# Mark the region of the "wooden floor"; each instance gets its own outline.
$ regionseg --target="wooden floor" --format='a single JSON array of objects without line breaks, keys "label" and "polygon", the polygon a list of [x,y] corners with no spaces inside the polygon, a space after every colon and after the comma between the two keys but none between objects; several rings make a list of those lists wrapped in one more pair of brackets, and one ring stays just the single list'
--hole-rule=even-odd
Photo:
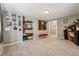
[{"label": "wooden floor", "polygon": [[70,41],[62,39],[59,39],[55,37],[47,37],[49,38],[42,39],[32,40],[28,40],[24,42],[10,45],[9,46],[5,46],[2,52],[2,56],[79,56],[79,46],[77,46],[73,43]]}]

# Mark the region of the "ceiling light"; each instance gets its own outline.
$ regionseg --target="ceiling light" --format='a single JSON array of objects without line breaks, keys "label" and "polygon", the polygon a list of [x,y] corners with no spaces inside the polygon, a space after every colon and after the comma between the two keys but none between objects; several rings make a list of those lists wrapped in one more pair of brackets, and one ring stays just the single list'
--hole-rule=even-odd
[{"label": "ceiling light", "polygon": [[46,14],[50,12],[47,10],[43,12]]}]

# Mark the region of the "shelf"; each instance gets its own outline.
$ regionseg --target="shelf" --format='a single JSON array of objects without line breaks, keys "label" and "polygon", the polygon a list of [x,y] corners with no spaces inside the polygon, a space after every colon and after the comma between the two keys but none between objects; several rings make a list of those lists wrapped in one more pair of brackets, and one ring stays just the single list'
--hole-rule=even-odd
[{"label": "shelf", "polygon": [[75,30],[75,25],[70,25],[68,28],[68,39],[73,42],[74,42],[75,38],[76,28]]},{"label": "shelf", "polygon": [[31,21],[22,21],[25,23],[34,23]]}]

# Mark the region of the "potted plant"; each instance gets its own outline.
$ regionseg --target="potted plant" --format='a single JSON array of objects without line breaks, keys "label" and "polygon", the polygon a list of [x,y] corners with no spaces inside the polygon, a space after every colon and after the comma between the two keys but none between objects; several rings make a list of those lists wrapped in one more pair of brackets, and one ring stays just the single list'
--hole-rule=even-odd
[{"label": "potted plant", "polygon": [[76,30],[78,30],[79,32],[79,18],[77,18],[75,22],[74,20],[74,25],[76,26]]},{"label": "potted plant", "polygon": [[75,27],[79,27],[79,18],[77,18],[75,22],[74,20],[74,24],[77,26]]}]

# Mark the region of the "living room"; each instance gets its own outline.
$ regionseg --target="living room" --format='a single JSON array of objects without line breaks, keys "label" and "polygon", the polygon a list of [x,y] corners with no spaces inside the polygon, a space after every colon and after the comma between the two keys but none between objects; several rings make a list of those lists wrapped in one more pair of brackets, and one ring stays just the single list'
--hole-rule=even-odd
[{"label": "living room", "polygon": [[[78,35],[79,26],[78,28],[79,22],[79,4],[73,3],[54,3],[56,4],[52,3],[21,3],[23,4],[19,3],[14,4],[12,3],[13,4],[6,3],[2,3],[0,4],[1,6],[1,12],[2,16],[1,19],[3,19],[3,26],[2,30],[3,28],[2,34],[3,32],[3,40],[1,40],[1,46],[0,44],[1,48],[0,47],[1,51],[1,55],[13,55],[11,56],[19,55],[79,55],[78,51],[79,47],[78,48],[79,42],[79,37],[78,39],[79,33]],[[66,49],[70,47],[71,48],[73,47],[73,52],[68,52],[71,51]],[[57,53],[59,50],[60,48],[60,52],[57,54]],[[11,50],[13,50],[12,54],[11,51]],[[25,53],[24,50],[27,50]],[[77,51],[77,53],[75,52],[74,51]],[[52,50],[49,49],[51,48]],[[59,48],[57,48],[58,46]],[[53,49],[54,47],[55,49]],[[56,51],[54,50],[56,49]],[[22,53],[21,51],[22,49]],[[56,54],[54,54],[55,52]],[[50,45],[47,45],[48,44]],[[65,46],[67,47],[64,47]]]}]

